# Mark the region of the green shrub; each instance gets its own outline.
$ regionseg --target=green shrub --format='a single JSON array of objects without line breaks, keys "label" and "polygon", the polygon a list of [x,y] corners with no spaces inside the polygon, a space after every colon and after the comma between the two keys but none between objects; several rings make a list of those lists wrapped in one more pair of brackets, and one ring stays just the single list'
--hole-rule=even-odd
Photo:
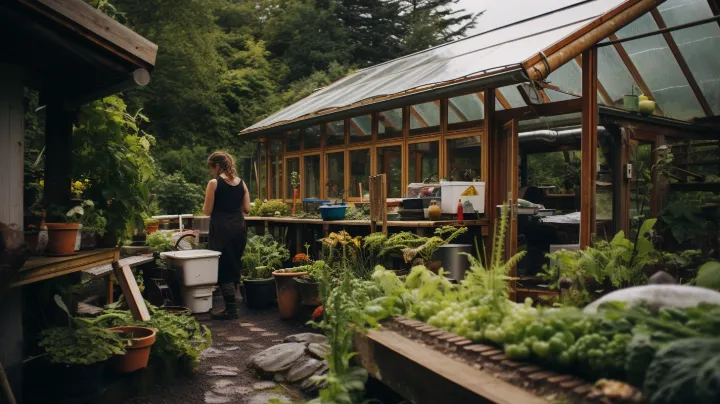
[{"label": "green shrub", "polygon": [[155,188],[156,200],[161,211],[165,214],[184,214],[194,212],[197,206],[203,202],[204,198],[204,193],[201,187],[187,181],[183,173],[179,172],[159,178],[156,182]]},{"label": "green shrub", "polygon": [[[271,200],[262,204],[258,210],[258,214],[263,217],[282,216],[288,216],[290,213],[290,207],[281,200]],[[277,211],[280,214],[276,214]]]}]

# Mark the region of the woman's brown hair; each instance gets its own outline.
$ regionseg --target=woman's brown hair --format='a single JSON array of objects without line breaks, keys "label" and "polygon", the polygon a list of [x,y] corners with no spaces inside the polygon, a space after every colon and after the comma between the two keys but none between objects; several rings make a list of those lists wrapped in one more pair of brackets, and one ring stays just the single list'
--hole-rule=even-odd
[{"label": "woman's brown hair", "polygon": [[212,167],[217,166],[220,168],[220,173],[225,173],[228,177],[228,179],[233,180],[237,175],[235,164],[233,157],[229,154],[225,152],[214,152],[209,156],[207,161],[208,167]]}]

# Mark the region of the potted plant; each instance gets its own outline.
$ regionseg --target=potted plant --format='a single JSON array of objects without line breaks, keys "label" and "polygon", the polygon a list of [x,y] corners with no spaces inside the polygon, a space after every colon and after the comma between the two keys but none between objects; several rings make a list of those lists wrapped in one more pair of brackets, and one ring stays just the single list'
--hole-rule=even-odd
[{"label": "potted plant", "polygon": [[289,252],[285,246],[279,243],[269,235],[260,236],[259,235],[249,238],[242,260],[244,267],[248,270],[246,276],[242,279],[244,300],[248,307],[253,308],[263,308],[268,307],[273,304],[277,299],[275,284],[272,274],[275,269],[281,268],[283,264],[289,257]]},{"label": "potted plant", "polygon": [[126,341],[126,351],[124,355],[118,355],[112,358],[111,363],[114,370],[120,373],[130,373],[143,368],[147,367],[152,346],[156,339],[156,332],[151,328],[136,326],[121,326],[110,328],[110,331],[116,333],[124,341]]},{"label": "potted plant", "polygon": [[105,234],[107,226],[107,221],[104,216],[104,212],[95,208],[94,202],[90,200],[85,200],[82,205],[84,212],[81,218],[81,242],[80,249],[82,250],[95,249],[97,245],[97,239]]},{"label": "potted plant", "polygon": [[54,221],[46,223],[48,235],[48,243],[45,251],[45,255],[58,256],[74,255],[79,230],[81,226],[80,222],[85,210],[82,206],[75,206],[63,214],[64,209],[60,207],[54,207],[50,209],[52,213],[51,217],[57,219],[63,218],[65,222]]},{"label": "potted plant", "polygon": [[[300,266],[277,270],[272,273],[275,280],[276,292],[278,299],[278,308],[281,319],[289,319],[294,318],[297,313],[300,306],[300,295],[294,279],[309,274],[304,270],[308,267],[309,259],[308,254],[301,254],[296,255],[292,260],[293,264],[306,264]],[[309,244],[306,244],[306,253],[309,248]]]},{"label": "potted plant", "polygon": [[158,231],[159,225],[159,220],[150,218],[144,220],[144,224],[145,232],[148,235]]},{"label": "potted plant", "polygon": [[104,328],[92,325],[84,320],[73,318],[60,296],[56,294],[55,301],[68,316],[69,322],[68,327],[57,327],[42,331],[39,346],[43,348],[46,354],[44,357],[49,364],[48,374],[53,389],[60,395],[66,397],[78,397],[89,396],[98,391],[101,383],[105,362],[114,356],[125,354],[125,344],[118,334],[113,333]]},{"label": "potted plant", "polygon": [[319,284],[325,271],[329,271],[330,269],[328,265],[322,259],[311,263],[304,268],[306,275],[304,276],[294,278],[300,297],[302,305],[309,306],[318,306],[322,304],[322,302],[319,291]]},{"label": "potted plant", "polygon": [[290,182],[293,189],[293,198],[292,215],[295,215],[296,211],[296,201],[299,196],[300,177],[298,173],[299,172],[293,171],[291,174],[290,178]]}]

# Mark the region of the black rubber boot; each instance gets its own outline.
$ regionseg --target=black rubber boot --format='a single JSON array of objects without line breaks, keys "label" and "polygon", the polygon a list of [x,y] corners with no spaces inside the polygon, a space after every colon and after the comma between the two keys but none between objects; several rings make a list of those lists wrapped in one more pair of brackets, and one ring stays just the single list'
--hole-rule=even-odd
[{"label": "black rubber boot", "polygon": [[222,312],[216,314],[211,312],[211,318],[219,320],[231,320],[239,318],[238,307],[234,294],[232,295],[225,295],[223,296],[225,303],[225,310]]}]

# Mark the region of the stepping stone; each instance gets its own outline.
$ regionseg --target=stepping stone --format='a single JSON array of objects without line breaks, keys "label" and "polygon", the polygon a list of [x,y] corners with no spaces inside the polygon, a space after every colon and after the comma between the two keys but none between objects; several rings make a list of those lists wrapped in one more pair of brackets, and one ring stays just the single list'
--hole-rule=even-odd
[{"label": "stepping stone", "polygon": [[278,339],[276,340],[272,340],[273,343],[278,344],[282,343],[285,341]]},{"label": "stepping stone", "polygon": [[242,342],[251,340],[251,338],[250,337],[238,336],[232,336],[225,338],[229,341],[236,342]]},{"label": "stepping stone", "polygon": [[222,337],[224,337],[228,335],[228,333],[226,332],[218,332],[220,333],[216,333],[215,336]]},{"label": "stepping stone", "polygon": [[205,358],[214,358],[218,357],[226,355],[224,354],[226,353],[220,350],[212,347],[209,347],[204,350],[200,353],[200,357],[204,359]]},{"label": "stepping stone", "polygon": [[324,364],[323,361],[318,360],[314,358],[306,357],[297,361],[288,371],[286,376],[286,380],[291,383],[295,383],[303,380],[313,375],[317,371],[322,368]]},{"label": "stepping stone", "polygon": [[205,391],[205,400],[204,402],[208,404],[219,404],[230,403],[232,400],[232,398],[224,396],[218,395],[211,391],[207,391],[206,393]]},{"label": "stepping stone", "polygon": [[255,327],[255,325],[251,323],[246,322],[242,322],[241,321],[240,326],[245,327]]},{"label": "stepping stone", "polygon": [[250,346],[251,347],[255,349],[265,349],[265,345],[257,343],[251,343]]},{"label": "stepping stone", "polygon": [[267,390],[275,388],[278,385],[274,382],[270,381],[266,381],[264,382],[260,382],[253,384],[252,389],[256,391],[265,390]]},{"label": "stepping stone", "polygon": [[308,352],[313,356],[319,359],[324,359],[330,352],[330,348],[329,344],[325,343],[310,343],[307,347]]},{"label": "stepping stone", "polygon": [[254,332],[265,332],[266,330],[261,328],[253,327],[254,328],[249,328],[249,331]]},{"label": "stepping stone", "polygon": [[226,351],[234,351],[240,349],[240,347],[238,346],[230,346],[222,348]]},{"label": "stepping stone", "polygon": [[222,387],[216,387],[218,386],[213,387],[213,392],[220,395],[225,396],[244,395],[249,394],[253,390],[250,388],[245,386],[241,386],[230,384]]},{"label": "stepping stone", "polygon": [[261,336],[266,337],[277,336],[278,334],[279,333],[271,332],[265,332],[261,334]]},{"label": "stepping stone", "polygon": [[271,400],[277,400],[280,402],[285,403],[292,402],[292,399],[286,396],[278,394],[270,393],[258,393],[246,399],[245,404],[267,404]]},{"label": "stepping stone", "polygon": [[251,357],[249,366],[265,373],[276,373],[286,371],[300,358],[305,354],[305,345],[298,343],[285,343],[267,349]]},{"label": "stepping stone", "polygon": [[322,334],[310,333],[302,333],[300,334],[290,335],[284,339],[284,342],[289,342],[310,343],[328,343],[328,338]]},{"label": "stepping stone", "polygon": [[216,376],[227,377],[238,376],[239,369],[237,367],[227,366],[212,366],[212,369],[205,373],[209,376]]}]

